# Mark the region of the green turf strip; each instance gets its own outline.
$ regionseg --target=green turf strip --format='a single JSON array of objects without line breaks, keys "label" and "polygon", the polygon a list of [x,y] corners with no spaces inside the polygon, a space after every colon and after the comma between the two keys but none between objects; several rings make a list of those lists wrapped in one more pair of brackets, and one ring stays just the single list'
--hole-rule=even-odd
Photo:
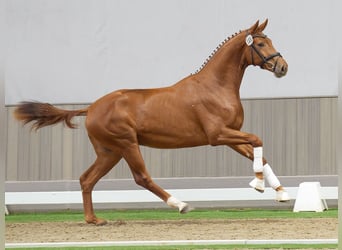
[{"label": "green turf strip", "polygon": [[[111,221],[122,220],[167,220],[190,219],[244,219],[267,218],[338,218],[338,209],[332,209],[320,213],[312,212],[301,212],[295,213],[290,210],[263,210],[247,209],[209,210],[199,209],[183,215],[174,210],[123,210],[101,211],[97,212],[97,216]],[[12,214],[6,217],[6,223],[25,222],[34,222],[81,221],[83,220],[83,213],[80,211],[77,212],[73,211],[63,211],[65,212],[31,213],[26,213]]]}]

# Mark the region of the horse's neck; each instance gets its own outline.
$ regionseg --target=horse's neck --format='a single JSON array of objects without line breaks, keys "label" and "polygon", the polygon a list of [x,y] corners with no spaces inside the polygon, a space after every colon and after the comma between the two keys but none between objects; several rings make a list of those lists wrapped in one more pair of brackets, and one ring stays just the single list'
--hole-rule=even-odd
[{"label": "horse's neck", "polygon": [[209,75],[211,80],[209,84],[219,84],[220,86],[224,86],[238,93],[240,88],[241,83],[245,70],[247,66],[244,60],[243,55],[243,47],[236,46],[232,43],[223,45],[220,49],[205,66],[198,74],[202,74]]}]

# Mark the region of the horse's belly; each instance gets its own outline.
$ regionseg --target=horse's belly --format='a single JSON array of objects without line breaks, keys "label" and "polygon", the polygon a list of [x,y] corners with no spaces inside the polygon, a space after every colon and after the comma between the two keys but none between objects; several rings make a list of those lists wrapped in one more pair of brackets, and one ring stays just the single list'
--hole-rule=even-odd
[{"label": "horse's belly", "polygon": [[181,135],[162,133],[144,133],[142,134],[138,134],[138,140],[140,145],[143,145],[156,148],[173,148],[192,147],[204,145],[208,144],[208,142],[205,136],[204,136],[200,133],[196,135],[192,134],[193,135],[187,135],[185,134]]}]

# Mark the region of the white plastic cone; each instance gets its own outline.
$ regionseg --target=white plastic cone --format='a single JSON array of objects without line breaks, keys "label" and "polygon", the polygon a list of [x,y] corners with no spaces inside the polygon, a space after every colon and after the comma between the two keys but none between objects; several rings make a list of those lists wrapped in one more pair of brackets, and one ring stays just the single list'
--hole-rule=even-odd
[{"label": "white plastic cone", "polygon": [[293,212],[308,211],[323,212],[324,210],[328,210],[328,207],[326,202],[325,199],[322,199],[321,192],[321,186],[319,182],[304,182],[299,185],[297,196],[294,207]]}]

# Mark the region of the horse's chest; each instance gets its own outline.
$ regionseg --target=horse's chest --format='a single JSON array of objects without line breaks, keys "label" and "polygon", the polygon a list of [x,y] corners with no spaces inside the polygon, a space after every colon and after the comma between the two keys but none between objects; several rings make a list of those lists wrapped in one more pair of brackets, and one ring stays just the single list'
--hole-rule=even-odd
[{"label": "horse's chest", "polygon": [[223,112],[221,114],[222,122],[224,126],[235,129],[239,129],[238,130],[242,127],[244,118],[243,109],[239,107],[231,107],[229,108],[223,108]]},{"label": "horse's chest", "polygon": [[197,112],[200,120],[204,129],[208,133],[215,133],[220,130],[224,127],[228,127],[232,129],[239,130],[241,129],[243,123],[244,117],[242,106],[238,104],[234,105],[207,105],[203,104],[203,105],[197,107]]}]

